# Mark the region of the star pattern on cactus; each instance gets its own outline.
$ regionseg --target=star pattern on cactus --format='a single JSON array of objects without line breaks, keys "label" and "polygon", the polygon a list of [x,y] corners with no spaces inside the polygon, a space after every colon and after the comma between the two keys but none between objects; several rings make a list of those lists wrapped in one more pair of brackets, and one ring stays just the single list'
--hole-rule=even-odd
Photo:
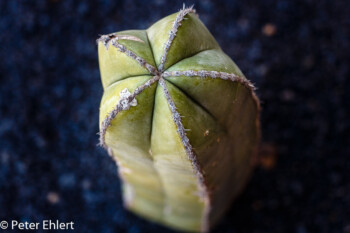
[{"label": "star pattern on cactus", "polygon": [[[141,39],[130,35],[117,35],[115,32],[107,35],[102,35],[96,42],[102,42],[107,50],[111,44],[121,52],[138,62],[140,66],[145,67],[153,77],[145,83],[137,88],[133,93],[126,98],[122,98],[116,106],[110,113],[103,122],[100,133],[100,146],[107,147],[104,138],[106,131],[111,122],[116,116],[118,112],[124,110],[122,106],[125,102],[132,103],[136,97],[139,94],[158,80],[165,93],[168,93],[167,88],[164,82],[163,78],[168,77],[174,77],[181,76],[194,77],[198,76],[204,78],[208,77],[213,78],[217,78],[225,80],[229,80],[235,82],[239,82],[246,86],[251,90],[255,90],[254,85],[248,80],[242,77],[232,73],[202,70],[196,71],[192,70],[182,71],[164,71],[164,66],[169,51],[173,41],[180,26],[186,15],[190,13],[197,13],[193,7],[185,8],[180,10],[173,24],[173,27],[169,34],[169,38],[165,44],[164,52],[161,58],[161,63],[157,68],[148,63],[144,59],[125,47],[125,46],[117,42],[120,40],[130,40],[145,43]],[[179,130],[180,135],[186,135],[185,130],[180,127]],[[174,115],[177,115],[175,104],[172,110]],[[166,95],[169,102],[171,102],[171,95]],[[180,121],[179,119],[174,117],[175,122]]]}]

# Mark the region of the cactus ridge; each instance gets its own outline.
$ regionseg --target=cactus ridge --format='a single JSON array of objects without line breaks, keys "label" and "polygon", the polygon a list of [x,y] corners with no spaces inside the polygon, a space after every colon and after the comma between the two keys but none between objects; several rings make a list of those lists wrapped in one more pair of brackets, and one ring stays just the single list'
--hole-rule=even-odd
[{"label": "cactus ridge", "polygon": [[102,35],[97,41],[98,42],[102,42],[108,51],[108,49],[110,44],[115,47],[121,52],[124,53],[131,58],[135,60],[139,63],[139,65],[146,68],[150,73],[154,75],[158,75],[157,69],[153,66],[148,63],[141,57],[137,55],[133,52],[129,50],[123,45],[117,42],[121,39],[127,40],[131,40],[144,43],[142,40],[134,36],[117,35],[114,33],[106,35]]},{"label": "cactus ridge", "polygon": [[[164,71],[164,65],[166,61],[169,50],[180,26],[186,15],[197,12],[191,7],[181,9],[178,14],[169,33],[169,37],[165,44],[164,50],[158,69],[150,64],[144,59],[118,42],[118,40],[132,40],[141,43],[145,42],[134,36],[110,34],[101,36],[97,41],[103,43],[106,49],[111,45],[137,62],[141,66],[147,69],[148,71],[153,77],[138,87],[125,99],[120,99],[114,108],[109,113],[102,122],[99,134],[99,144],[107,150],[109,154],[114,157],[112,149],[108,147],[105,141],[105,137],[107,129],[111,124],[112,120],[117,116],[120,111],[127,110],[122,107],[121,101],[130,103],[140,94],[149,87],[156,82],[160,85],[166,98],[179,134],[183,145],[186,151],[187,155],[191,162],[198,181],[198,189],[199,195],[205,204],[203,217],[201,224],[201,231],[205,232],[209,231],[209,224],[210,200],[209,195],[201,167],[200,167],[192,147],[186,134],[186,130],[182,124],[181,117],[170,94],[166,84],[164,78],[169,77],[179,77],[177,76],[194,77],[209,78],[227,80],[240,83],[250,91],[250,92],[259,111],[259,101],[254,92],[255,88],[253,84],[244,77],[231,73],[214,71],[202,70],[168,71]],[[256,123],[259,130],[259,126],[258,117]],[[121,172],[119,177],[123,178]]]},{"label": "cactus ridge", "polygon": [[175,38],[177,32],[179,27],[181,26],[181,23],[184,19],[187,14],[191,13],[195,13],[196,11],[192,6],[188,8],[185,8],[185,5],[183,5],[183,9],[179,12],[173,24],[172,30],[170,31],[168,40],[165,45],[164,51],[162,56],[160,65],[159,65],[158,69],[161,73],[164,69],[164,65],[169,51],[172,43]]},{"label": "cactus ridge", "polygon": [[175,103],[172,99],[168,89],[165,83],[164,79],[159,79],[159,83],[163,90],[167,100],[173,116],[173,119],[177,127],[182,142],[185,148],[187,154],[191,162],[195,172],[198,180],[197,184],[198,188],[198,194],[205,203],[205,207],[201,226],[202,232],[206,232],[209,230],[209,226],[207,218],[210,211],[210,203],[209,194],[205,184],[204,177],[192,147],[186,134],[186,131],[182,123],[180,114],[176,109]]},{"label": "cactus ridge", "polygon": [[[100,140],[99,145],[103,147],[108,150],[108,147],[105,142],[105,136],[107,128],[111,125],[111,121],[116,117],[118,113],[124,110],[125,110],[122,105],[122,103],[121,103],[123,99],[121,99],[115,107],[108,115],[104,120],[102,123],[102,125],[101,129],[99,133],[100,137]],[[158,80],[159,80],[160,76],[154,76],[154,77],[146,82],[142,85],[137,88],[136,89],[132,94],[125,99],[128,103],[131,103],[135,98],[138,95],[142,92],[148,87],[150,86]]]}]

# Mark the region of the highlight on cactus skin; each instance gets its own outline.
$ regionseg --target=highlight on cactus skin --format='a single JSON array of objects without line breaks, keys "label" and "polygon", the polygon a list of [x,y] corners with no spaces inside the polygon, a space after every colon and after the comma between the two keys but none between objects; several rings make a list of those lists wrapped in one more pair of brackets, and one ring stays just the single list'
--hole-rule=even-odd
[{"label": "highlight on cactus skin", "polygon": [[198,17],[191,6],[162,19],[146,30],[129,30],[101,36],[97,41],[101,76],[104,91],[100,108],[100,143],[117,162],[119,175],[122,182],[123,200],[125,207],[136,214],[174,229],[195,232],[207,232],[220,218],[247,181],[253,168],[259,140],[259,101],[254,92],[254,87],[237,66],[222,50],[214,38]]}]

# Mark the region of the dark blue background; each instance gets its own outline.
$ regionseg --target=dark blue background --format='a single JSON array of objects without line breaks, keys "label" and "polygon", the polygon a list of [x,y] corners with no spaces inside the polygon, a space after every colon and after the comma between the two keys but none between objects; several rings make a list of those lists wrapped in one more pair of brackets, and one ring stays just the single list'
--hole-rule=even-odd
[{"label": "dark blue background", "polygon": [[[72,1],[68,0],[14,1],[0,1],[0,219],[38,222],[48,218],[75,222],[76,232],[168,232],[164,228],[140,219],[121,208],[121,197],[116,165],[102,149],[96,146],[97,142],[99,104],[102,94],[95,39],[101,34],[130,29],[145,29],[159,19],[182,8],[182,1],[101,1]],[[350,233],[350,158],[349,111],[350,11],[350,1],[303,0],[297,1],[276,0],[252,1],[185,1],[188,6],[194,3],[200,17],[217,39],[224,51],[234,59],[249,79],[259,87],[258,94],[262,101],[262,128],[263,142],[277,149],[278,157],[277,164],[271,169],[257,168],[248,186],[213,232],[293,232],[297,233],[322,232]],[[271,24],[276,30],[264,33],[265,24]]]}]

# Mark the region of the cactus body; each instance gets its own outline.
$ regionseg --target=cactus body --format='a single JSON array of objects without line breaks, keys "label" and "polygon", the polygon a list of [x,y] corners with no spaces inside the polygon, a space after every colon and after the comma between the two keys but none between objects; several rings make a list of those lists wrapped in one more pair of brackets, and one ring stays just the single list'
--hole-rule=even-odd
[{"label": "cactus body", "polygon": [[259,102],[253,91],[253,86],[244,76],[237,66],[221,49],[214,38],[200,20],[191,7],[182,10],[159,21],[146,30],[130,30],[103,36],[98,40],[99,62],[104,92],[100,108],[100,142],[117,162],[119,174],[122,181],[123,199],[126,208],[146,218],[179,230],[198,232],[207,232],[218,220],[246,182],[250,174],[259,137]]}]

